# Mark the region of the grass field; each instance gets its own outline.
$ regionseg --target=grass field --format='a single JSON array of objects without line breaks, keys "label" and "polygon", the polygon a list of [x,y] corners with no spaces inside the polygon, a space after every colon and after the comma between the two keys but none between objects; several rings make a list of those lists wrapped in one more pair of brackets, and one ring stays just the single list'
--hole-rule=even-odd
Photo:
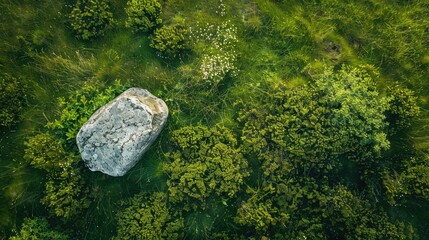
[{"label": "grass field", "polygon": [[[77,39],[70,26],[68,18],[75,0],[20,0],[16,1],[2,0],[0,4],[0,70],[21,79],[28,85],[27,106],[19,123],[9,127],[0,127],[0,238],[7,239],[16,234],[25,218],[43,216],[74,239],[107,239],[116,235],[117,212],[122,209],[120,202],[140,192],[167,192],[166,177],[162,169],[169,146],[171,132],[185,126],[196,125],[214,126],[219,124],[237,132],[240,126],[235,120],[240,109],[238,102],[253,102],[270,95],[270,89],[295,88],[308,84],[324,69],[331,66],[337,70],[343,65],[355,66],[369,64],[381,72],[375,83],[381,95],[386,94],[388,88],[397,84],[412,90],[416,95],[420,113],[410,127],[391,138],[391,148],[386,155],[394,157],[428,153],[429,141],[429,5],[428,0],[402,1],[355,1],[215,0],[194,1],[186,0],[160,0],[163,10],[161,16],[165,25],[183,21],[187,29],[203,29],[187,35],[190,46],[183,54],[173,59],[161,58],[150,45],[150,33],[135,33],[125,27],[126,13],[126,1],[108,0],[115,21],[103,36],[87,41]],[[85,84],[100,83],[111,87],[117,79],[130,86],[143,88],[164,99],[170,110],[169,122],[159,138],[138,164],[125,177],[115,178],[85,170],[81,173],[90,181],[91,203],[89,208],[80,214],[76,221],[66,221],[53,215],[40,201],[44,193],[45,173],[30,166],[23,158],[25,138],[47,131],[45,125],[59,116],[57,97],[68,97]],[[205,80],[200,71],[203,58],[217,53],[209,49],[217,41],[229,38],[220,34],[217,40],[207,40],[209,26],[220,27],[223,23],[226,29],[235,29],[234,39],[224,47],[232,57],[231,63],[235,70],[228,70],[217,83]],[[213,204],[213,209],[190,213],[186,217],[186,238],[194,239],[212,238],[213,229],[224,227],[239,231],[236,224],[221,221],[223,216],[240,203],[237,199],[231,206]],[[400,207],[381,203],[389,217],[411,224],[422,239],[428,239],[428,201],[417,198]]]}]

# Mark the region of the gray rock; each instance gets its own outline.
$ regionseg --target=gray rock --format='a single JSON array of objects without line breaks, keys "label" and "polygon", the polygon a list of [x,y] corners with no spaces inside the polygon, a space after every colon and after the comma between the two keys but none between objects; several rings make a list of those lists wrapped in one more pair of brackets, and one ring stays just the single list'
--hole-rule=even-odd
[{"label": "gray rock", "polygon": [[100,171],[111,176],[122,176],[135,165],[141,158],[144,153],[157,137],[161,131],[165,124],[168,116],[168,109],[164,101],[156,97],[146,90],[135,88],[130,88],[113,100],[95,112],[85,124],[81,128],[77,136],[77,143],[83,160],[91,171]]}]

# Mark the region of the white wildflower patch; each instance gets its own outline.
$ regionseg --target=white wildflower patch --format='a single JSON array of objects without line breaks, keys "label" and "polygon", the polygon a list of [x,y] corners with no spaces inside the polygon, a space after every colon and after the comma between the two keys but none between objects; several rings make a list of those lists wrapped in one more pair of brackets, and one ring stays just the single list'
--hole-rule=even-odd
[{"label": "white wildflower patch", "polygon": [[217,8],[216,13],[223,17],[224,15],[225,17],[226,11],[226,7],[222,0],[220,0],[219,3],[218,10]]},{"label": "white wildflower patch", "polygon": [[238,70],[236,66],[237,58],[237,54],[236,49],[238,41],[237,36],[237,29],[229,20],[219,25],[211,24],[206,24],[195,29],[190,29],[190,31],[196,50],[201,56],[200,65],[199,69],[201,74],[202,80],[215,84],[219,83],[227,74],[236,75]]}]

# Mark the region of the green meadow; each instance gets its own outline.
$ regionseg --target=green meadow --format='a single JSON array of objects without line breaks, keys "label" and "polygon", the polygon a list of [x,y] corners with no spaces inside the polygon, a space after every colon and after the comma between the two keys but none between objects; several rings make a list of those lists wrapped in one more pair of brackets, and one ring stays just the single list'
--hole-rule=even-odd
[{"label": "green meadow", "polygon": [[[429,0],[306,1],[302,0],[43,0],[1,0],[0,5],[0,239],[428,239],[429,214]],[[157,139],[136,166],[121,178],[89,171],[81,159],[76,143],[76,134],[92,113],[130,87],[144,88],[165,101],[169,109],[168,123]]]}]

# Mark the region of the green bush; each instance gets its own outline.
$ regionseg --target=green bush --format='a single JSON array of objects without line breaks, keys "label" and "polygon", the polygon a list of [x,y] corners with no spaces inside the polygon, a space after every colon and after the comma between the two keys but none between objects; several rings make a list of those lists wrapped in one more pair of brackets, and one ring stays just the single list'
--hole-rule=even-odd
[{"label": "green bush", "polygon": [[50,227],[47,220],[44,218],[26,218],[23,223],[19,231],[16,236],[11,237],[10,240],[66,240],[70,238],[63,233],[53,230]]},{"label": "green bush", "polygon": [[32,164],[35,168],[44,170],[48,172],[52,172],[57,171],[61,168],[62,163],[63,165],[67,154],[62,145],[62,142],[54,136],[48,133],[42,133],[29,138],[24,143],[26,147],[25,152],[24,158]]},{"label": "green bush", "polygon": [[72,11],[70,15],[70,24],[78,39],[86,40],[103,35],[105,30],[109,25],[113,23],[113,15],[106,0],[78,0]]},{"label": "green bush", "polygon": [[39,134],[29,138],[25,143],[26,148],[24,157],[32,165],[36,168],[44,170],[48,173],[45,185],[45,194],[41,202],[51,208],[55,215],[68,219],[77,215],[90,204],[87,187],[81,173],[81,168],[78,164],[79,159],[75,141],[76,136],[80,128],[97,109],[107,103],[126,89],[118,80],[115,85],[111,87],[101,87],[101,83],[97,85],[93,84],[88,84],[76,91],[66,99],[59,99],[60,115],[58,119],[47,124],[47,128],[51,130],[50,132]]},{"label": "green bush", "polygon": [[181,216],[180,211],[172,211],[168,206],[166,193],[157,192],[150,195],[141,194],[136,196],[129,201],[128,207],[117,214],[118,218],[117,236],[113,239],[183,239],[184,220]]},{"label": "green bush", "polygon": [[291,90],[280,87],[273,89],[269,89],[270,95],[264,95],[261,103],[251,104],[246,102],[239,113],[238,121],[243,125],[242,134],[243,146],[246,151],[252,154],[256,154],[262,161],[264,173],[268,176],[273,177],[275,181],[280,180],[293,171],[309,171],[313,174],[326,174],[335,168],[339,166],[339,156],[345,157],[349,156],[360,162],[365,162],[369,158],[379,156],[382,150],[389,148],[389,142],[386,137],[386,125],[384,112],[387,108],[387,100],[379,96],[373,81],[364,69],[345,67],[337,72],[328,69],[310,85],[299,87]]},{"label": "green bush", "polygon": [[125,23],[126,27],[131,28],[133,32],[149,32],[158,25],[162,23],[162,19],[160,17],[161,12],[162,8],[161,4],[156,0],[129,0],[125,9],[126,13],[127,13],[128,17]]},{"label": "green bush", "polygon": [[180,26],[171,26],[165,25],[160,28],[156,29],[154,34],[151,38],[150,46],[156,50],[161,57],[172,58],[176,57],[179,54],[185,49],[186,29]]},{"label": "green bush", "polygon": [[76,136],[81,127],[97,109],[106,104],[126,89],[127,88],[118,81],[113,86],[105,88],[91,84],[87,84],[67,98],[59,98],[59,105],[60,111],[59,118],[54,121],[48,123],[46,126],[68,143],[74,145]]},{"label": "green bush", "polygon": [[55,215],[68,219],[80,213],[80,210],[87,208],[89,205],[89,200],[87,196],[88,191],[81,176],[80,170],[77,164],[79,157],[65,150],[63,146],[63,141],[48,133],[44,133],[33,136],[27,139],[25,143],[26,148],[24,157],[32,165],[36,168],[47,171],[47,181],[45,184],[45,194],[41,202],[51,208]]},{"label": "green bush", "polygon": [[398,205],[403,204],[406,200],[410,199],[420,199],[429,200],[429,159],[426,155],[425,157],[411,158],[406,164],[406,169],[399,174],[396,173],[392,176],[385,174],[383,181],[389,203],[392,205]]},{"label": "green bush", "polygon": [[88,197],[88,189],[85,185],[84,179],[82,178],[82,174],[79,168],[70,164],[76,162],[80,157],[71,155],[61,161],[65,162],[62,167],[61,172],[54,175],[49,175],[46,183],[45,184],[45,194],[41,201],[45,205],[51,208],[55,215],[68,220],[80,214],[82,210],[88,208],[90,204],[90,200]]},{"label": "green bush", "polygon": [[21,119],[21,115],[23,111],[26,104],[26,94],[28,89],[26,85],[16,78],[8,74],[0,75],[0,127],[5,126],[10,126],[17,123]]},{"label": "green bush", "polygon": [[239,150],[235,136],[228,129],[221,127],[208,128],[203,126],[191,126],[182,128],[173,132],[172,139],[177,148],[167,156],[172,160],[165,165],[165,171],[169,177],[167,184],[169,191],[171,202],[180,202],[185,204],[185,209],[195,208],[205,208],[206,200],[214,196],[221,196],[227,198],[232,198],[237,194],[244,183],[244,178],[249,175],[248,165],[246,160]]},{"label": "green bush", "polygon": [[392,127],[398,130],[411,126],[411,121],[419,115],[420,110],[417,104],[417,99],[414,95],[413,91],[409,90],[410,89],[400,87],[398,84],[393,87],[389,88],[390,99],[389,100],[389,108],[387,112],[387,117]]}]

